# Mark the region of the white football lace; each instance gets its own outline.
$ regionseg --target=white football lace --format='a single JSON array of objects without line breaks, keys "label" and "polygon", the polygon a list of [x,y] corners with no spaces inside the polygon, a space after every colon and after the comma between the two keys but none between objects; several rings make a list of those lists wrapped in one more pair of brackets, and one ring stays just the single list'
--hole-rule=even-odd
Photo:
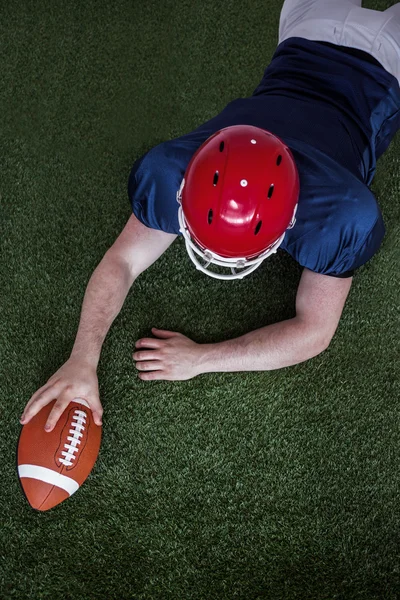
[{"label": "white football lace", "polygon": [[87,416],[85,412],[80,410],[76,409],[72,418],[71,428],[68,432],[73,436],[68,436],[67,440],[71,442],[70,444],[64,444],[64,448],[68,450],[60,453],[65,457],[58,460],[66,466],[70,466],[74,463],[72,462],[76,457],[73,453],[78,452],[81,441],[80,437],[83,437],[83,433],[81,432],[85,430],[86,418]]}]

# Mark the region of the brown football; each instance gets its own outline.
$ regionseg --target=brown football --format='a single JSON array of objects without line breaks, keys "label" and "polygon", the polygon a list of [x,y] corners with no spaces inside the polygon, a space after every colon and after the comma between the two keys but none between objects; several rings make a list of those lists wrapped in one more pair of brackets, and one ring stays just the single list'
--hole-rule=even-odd
[{"label": "brown football", "polygon": [[88,477],[96,461],[100,448],[102,427],[96,425],[93,419],[92,412],[87,402],[82,399],[74,399],[67,407],[51,432],[47,432],[43,429],[56,400],[43,407],[22,429],[18,445],[18,453],[17,458],[19,478],[28,501],[33,508],[41,511],[45,511],[55,506],[71,496]]}]

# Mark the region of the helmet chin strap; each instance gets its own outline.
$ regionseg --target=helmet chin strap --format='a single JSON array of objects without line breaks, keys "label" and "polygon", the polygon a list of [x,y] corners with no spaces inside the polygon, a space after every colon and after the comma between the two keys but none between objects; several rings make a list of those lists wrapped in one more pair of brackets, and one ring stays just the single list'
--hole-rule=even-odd
[{"label": "helmet chin strap", "polygon": [[[279,247],[282,243],[286,232],[269,248],[257,257],[249,260],[243,257],[232,258],[230,259],[222,257],[209,250],[204,251],[197,247],[191,238],[185,220],[183,213],[182,207],[180,204],[178,212],[180,231],[184,237],[187,251],[197,270],[201,271],[210,277],[221,280],[229,280],[242,279],[257,269],[266,258],[277,251]],[[212,264],[231,269],[231,274],[221,274],[212,272],[207,268]],[[201,264],[196,254],[202,258],[205,263]],[[236,269],[242,269],[239,273]]]}]

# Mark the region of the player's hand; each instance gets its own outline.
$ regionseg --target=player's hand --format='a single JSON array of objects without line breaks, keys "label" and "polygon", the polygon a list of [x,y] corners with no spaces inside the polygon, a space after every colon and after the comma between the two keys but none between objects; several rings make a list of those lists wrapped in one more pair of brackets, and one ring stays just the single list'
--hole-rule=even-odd
[{"label": "player's hand", "polygon": [[180,333],[152,328],[152,333],[158,338],[143,338],[138,340],[135,345],[136,350],[132,357],[136,362],[136,368],[140,371],[139,378],[146,381],[151,380],[187,380],[201,373],[200,363],[201,349],[201,345],[194,342]]},{"label": "player's hand", "polygon": [[58,420],[70,402],[76,398],[80,398],[87,401],[92,411],[94,420],[97,425],[101,425],[101,421],[103,410],[99,397],[98,382],[96,370],[92,365],[85,363],[81,360],[70,358],[62,366],[47,382],[47,383],[34,393],[28,402],[21,417],[20,422],[23,426],[27,423],[45,406],[55,399],[57,399],[48,417],[45,428],[47,431],[51,431],[55,426]]}]

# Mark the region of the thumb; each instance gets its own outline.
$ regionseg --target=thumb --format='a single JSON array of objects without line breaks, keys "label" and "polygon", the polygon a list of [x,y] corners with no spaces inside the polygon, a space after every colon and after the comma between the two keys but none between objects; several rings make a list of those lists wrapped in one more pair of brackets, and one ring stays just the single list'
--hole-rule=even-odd
[{"label": "thumb", "polygon": [[102,426],[102,421],[101,414],[100,414],[96,411],[94,411],[92,412],[94,421],[96,425],[101,426]]},{"label": "thumb", "polygon": [[94,398],[90,404],[91,404],[91,408],[93,417],[93,419],[96,425],[101,426],[102,426],[102,421],[103,409],[99,398]]}]

